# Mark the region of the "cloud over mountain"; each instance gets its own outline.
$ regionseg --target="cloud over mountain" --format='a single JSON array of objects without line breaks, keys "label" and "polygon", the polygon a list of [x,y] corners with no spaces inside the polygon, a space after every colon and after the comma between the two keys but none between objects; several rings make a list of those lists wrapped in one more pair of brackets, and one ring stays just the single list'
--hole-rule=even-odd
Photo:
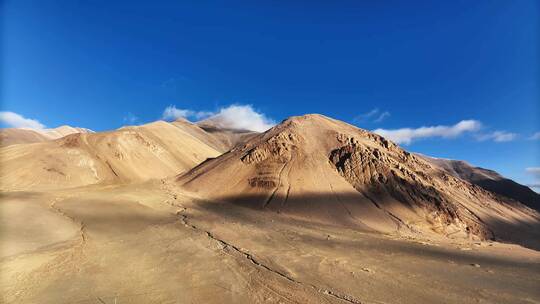
[{"label": "cloud over mountain", "polygon": [[171,105],[164,109],[162,116],[162,119],[169,120],[175,120],[180,118],[189,119],[189,118],[202,119],[210,116],[214,114],[212,112],[204,111],[196,111],[188,109],[180,109],[173,105]]},{"label": "cloud over mountain", "polygon": [[0,123],[4,124],[7,126],[17,128],[29,128],[33,129],[40,130],[45,128],[45,126],[37,120],[28,118],[16,113],[8,111],[0,111]]},{"label": "cloud over mountain", "polygon": [[186,109],[180,109],[172,105],[166,108],[161,117],[168,120],[181,118],[197,120],[204,120],[211,121],[213,124],[222,128],[237,129],[247,130],[261,132],[265,131],[275,125],[275,121],[269,118],[264,114],[256,111],[251,105],[242,105],[235,104],[221,108],[217,111],[197,111]]},{"label": "cloud over mountain", "polygon": [[213,120],[213,123],[223,128],[240,129],[261,132],[268,130],[275,125],[275,122],[264,114],[254,110],[251,105],[233,105],[221,109],[207,120]]},{"label": "cloud over mountain", "polygon": [[426,126],[418,128],[405,128],[389,130],[380,128],[373,131],[373,132],[393,141],[400,144],[409,144],[416,140],[435,137],[446,138],[454,138],[468,132],[478,131],[482,126],[480,122],[476,120],[463,120],[451,126],[440,125],[436,126]]}]

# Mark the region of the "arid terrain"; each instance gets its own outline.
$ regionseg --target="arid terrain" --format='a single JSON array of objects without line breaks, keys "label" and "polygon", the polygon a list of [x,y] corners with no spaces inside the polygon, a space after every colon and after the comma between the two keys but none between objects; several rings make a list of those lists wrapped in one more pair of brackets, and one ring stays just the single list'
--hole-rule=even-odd
[{"label": "arid terrain", "polygon": [[494,172],[464,164],[412,154],[379,135],[321,115],[305,115],[288,119],[264,133],[224,129],[208,120],[198,125],[182,120],[169,123],[161,121],[102,133],[73,128],[66,134],[47,135],[27,130],[3,130],[0,152],[0,230],[0,297],[2,303],[540,303],[540,233],[539,194]]}]

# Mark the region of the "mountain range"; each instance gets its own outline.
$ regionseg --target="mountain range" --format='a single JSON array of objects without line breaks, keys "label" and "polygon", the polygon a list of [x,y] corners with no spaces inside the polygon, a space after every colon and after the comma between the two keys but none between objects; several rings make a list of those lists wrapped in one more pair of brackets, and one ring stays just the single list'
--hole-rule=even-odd
[{"label": "mountain range", "polygon": [[475,167],[463,161],[443,159],[412,153],[377,134],[319,114],[290,117],[263,133],[227,128],[209,119],[195,124],[183,119],[170,122],[160,121],[103,132],[65,126],[49,130],[1,129],[0,165],[0,228],[6,232],[0,252],[2,302],[9,303],[120,301],[136,303],[191,302],[220,303],[434,303],[476,302],[480,283],[485,302],[521,302],[536,296],[540,238],[539,194],[490,170]]}]

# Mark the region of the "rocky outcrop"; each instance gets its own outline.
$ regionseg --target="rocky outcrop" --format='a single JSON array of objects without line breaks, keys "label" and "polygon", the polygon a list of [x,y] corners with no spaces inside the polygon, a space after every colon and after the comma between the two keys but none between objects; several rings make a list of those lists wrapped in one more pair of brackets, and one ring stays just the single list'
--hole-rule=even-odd
[{"label": "rocky outcrop", "polygon": [[[422,171],[431,168],[415,156],[403,150],[383,139],[376,136],[369,136],[370,139],[380,144],[383,150],[364,145],[354,138],[339,134],[337,140],[345,144],[330,152],[330,160],[337,170],[355,189],[364,194],[372,193],[376,196],[388,194],[398,201],[402,202],[414,208],[420,208],[430,215],[431,219],[444,225],[454,225],[463,228],[467,232],[485,239],[493,238],[493,234],[489,228],[485,227],[477,217],[461,208],[460,204],[452,199],[434,178]],[[445,184],[455,184],[460,183],[451,176],[444,175]]]},{"label": "rocky outcrop", "polygon": [[177,182],[186,189],[214,201],[224,201],[249,207],[275,211],[307,221],[322,222],[334,225],[349,225],[384,232],[396,232],[400,234],[433,235],[455,238],[521,240],[520,234],[529,235],[540,223],[540,215],[516,201],[497,195],[448,173],[418,156],[404,150],[392,142],[378,135],[320,115],[306,115],[288,119],[266,132],[252,138],[242,145],[177,177]]}]

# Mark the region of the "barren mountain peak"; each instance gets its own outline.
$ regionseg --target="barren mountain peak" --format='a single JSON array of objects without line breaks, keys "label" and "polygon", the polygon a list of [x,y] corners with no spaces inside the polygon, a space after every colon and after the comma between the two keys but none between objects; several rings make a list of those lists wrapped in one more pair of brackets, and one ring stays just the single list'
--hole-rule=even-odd
[{"label": "barren mountain peak", "polygon": [[[318,114],[291,117],[264,133],[256,136],[244,144],[217,158],[204,163],[179,177],[180,184],[189,189],[221,201],[236,203],[254,208],[267,209],[292,216],[336,224],[359,225],[381,231],[398,231],[402,233],[450,235],[454,237],[474,237],[482,239],[500,238],[504,239],[515,237],[508,231],[524,228],[518,222],[537,222],[539,218],[537,213],[512,200],[506,201],[502,198],[449,174],[421,158],[404,150],[392,142],[376,134]],[[491,225],[495,221],[499,224]]]}]

